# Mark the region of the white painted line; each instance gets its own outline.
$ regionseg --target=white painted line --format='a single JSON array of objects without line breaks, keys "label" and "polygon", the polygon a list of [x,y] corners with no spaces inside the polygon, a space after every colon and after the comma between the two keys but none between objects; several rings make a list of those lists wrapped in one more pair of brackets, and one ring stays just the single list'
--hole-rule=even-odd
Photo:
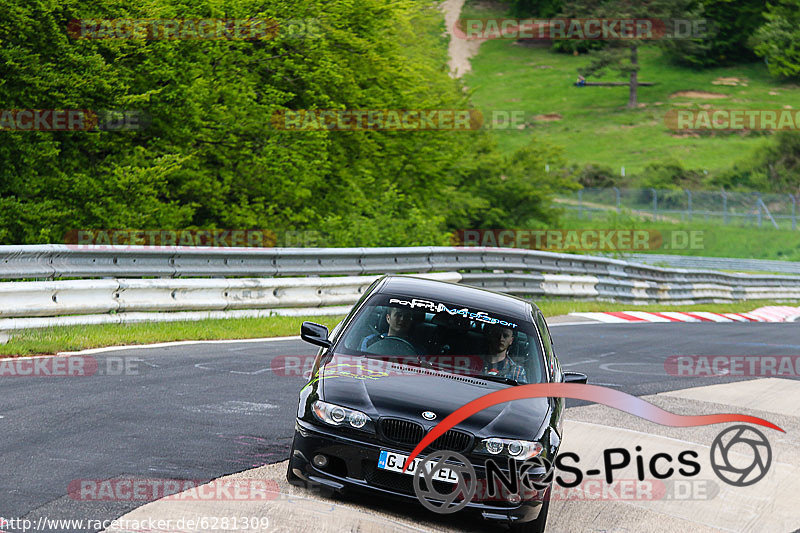
[{"label": "white painted line", "polygon": [[264,342],[282,341],[291,340],[299,340],[300,336],[286,336],[282,337],[257,338],[241,339],[211,340],[199,340],[177,341],[140,345],[126,345],[120,346],[89,349],[75,352],[60,352],[56,355],[62,355],[66,356],[73,355],[81,355],[99,353],[111,351],[159,348],[190,345],[195,344],[226,344]]},{"label": "white painted line", "polygon": [[183,406],[183,409],[191,412],[207,414],[233,414],[256,415],[260,415],[277,408],[277,405],[266,403],[258,403],[242,401],[227,401],[220,404],[214,404],[195,406]]},{"label": "white painted line", "polygon": [[198,344],[226,344],[243,343],[266,342],[294,340],[299,340],[300,336],[286,336],[282,337],[214,340],[199,340],[177,341],[150,344],[136,345],[125,345],[95,348],[72,352],[58,352],[57,354],[14,357],[0,357],[0,361],[7,360],[23,360],[43,358],[62,357],[66,357],[80,355],[86,355],[114,351],[160,348]]},{"label": "white painted line", "polygon": [[570,363],[560,365],[563,367],[568,367],[573,366],[590,363],[596,362],[599,360],[595,359],[591,359],[587,360]]}]

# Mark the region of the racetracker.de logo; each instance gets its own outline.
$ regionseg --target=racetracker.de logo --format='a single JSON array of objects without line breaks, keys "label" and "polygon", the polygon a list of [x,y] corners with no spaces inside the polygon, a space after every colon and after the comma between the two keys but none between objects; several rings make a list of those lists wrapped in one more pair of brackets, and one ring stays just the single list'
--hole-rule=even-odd
[{"label": "racetracker.de logo", "polygon": [[794,355],[771,356],[767,355],[672,355],[665,360],[664,367],[667,374],[672,376],[687,377],[720,377],[724,376],[757,377],[800,377],[800,356]]},{"label": "racetracker.de logo", "polygon": [[65,243],[78,249],[89,247],[106,246],[115,249],[122,247],[135,246],[162,247],[168,248],[176,246],[221,247],[274,247],[277,239],[274,231],[262,229],[239,230],[223,229],[176,230],[168,229],[98,229],[96,230],[71,230],[66,233],[64,239]]},{"label": "racetracker.de logo", "polygon": [[75,377],[140,375],[142,371],[142,360],[134,357],[109,356],[100,358],[84,355],[73,355],[71,356],[40,356],[0,359],[0,378],[17,377]]},{"label": "racetracker.de logo", "polygon": [[666,230],[588,229],[559,229],[537,230],[511,229],[462,229],[456,231],[453,237],[453,246],[476,247],[499,247],[557,251],[633,251],[667,249],[687,249],[696,250],[704,248],[704,230]]},{"label": "racetracker.de logo", "polygon": [[274,500],[279,496],[280,490],[276,481],[269,479],[250,479],[214,480],[118,478],[114,479],[75,479],[68,484],[68,494],[71,499],[81,501],[153,501],[161,499],[187,501],[239,501]]},{"label": "racetracker.de logo", "polygon": [[132,131],[145,129],[149,123],[149,117],[140,111],[132,110],[99,110],[77,109],[1,109],[0,114],[0,131],[43,131],[56,132],[79,131]]},{"label": "racetracker.de logo", "polygon": [[[420,366],[420,359],[416,357],[393,356],[389,357],[371,356],[367,358],[360,356],[337,355],[325,368],[325,379],[339,377],[366,380],[374,380],[390,376],[403,377],[414,377],[418,376],[414,368]],[[481,356],[462,355],[434,355],[423,357],[425,369],[442,370],[451,374],[472,375],[480,371],[484,364],[484,360]],[[288,377],[310,378],[317,356],[280,355],[273,358],[270,364],[273,375]]]},{"label": "racetracker.de logo", "polygon": [[210,18],[200,19],[169,18],[165,19],[98,19],[88,18],[86,19],[72,19],[67,26],[67,34],[74,39],[113,40],[131,40],[135,39],[156,40],[241,40],[250,41],[274,39],[278,37],[315,37],[321,34],[320,22],[316,19],[278,20],[271,18],[223,19]]},{"label": "racetracker.de logo", "polygon": [[484,122],[482,112],[475,110],[441,109],[422,109],[412,110],[382,109],[339,110],[331,109],[309,109],[305,110],[283,110],[274,112],[271,121],[273,129],[296,131],[318,131],[322,130],[357,131],[382,130],[397,131],[413,131],[436,130],[465,131],[481,129]]},{"label": "racetracker.de logo", "polygon": [[453,25],[453,35],[457,38],[469,40],[504,39],[567,40],[636,40],[689,39],[701,38],[707,34],[707,22],[703,19],[609,18],[561,18],[549,19],[477,18],[461,18]]},{"label": "racetracker.de logo", "polygon": [[789,109],[704,109],[700,110],[678,109],[671,109],[665,113],[665,123],[668,128],[678,131],[744,131],[755,130],[760,131],[783,130],[800,130],[800,111]]}]

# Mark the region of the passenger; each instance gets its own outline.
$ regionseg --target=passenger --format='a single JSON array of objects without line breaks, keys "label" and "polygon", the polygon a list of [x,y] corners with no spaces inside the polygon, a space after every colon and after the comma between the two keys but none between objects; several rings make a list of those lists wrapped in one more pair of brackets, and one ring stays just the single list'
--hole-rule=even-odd
[{"label": "passenger", "polygon": [[485,328],[485,334],[488,342],[489,354],[484,359],[483,374],[496,375],[513,379],[520,383],[527,383],[526,371],[524,367],[514,362],[508,354],[508,351],[514,340],[514,332],[509,328],[490,325]]}]

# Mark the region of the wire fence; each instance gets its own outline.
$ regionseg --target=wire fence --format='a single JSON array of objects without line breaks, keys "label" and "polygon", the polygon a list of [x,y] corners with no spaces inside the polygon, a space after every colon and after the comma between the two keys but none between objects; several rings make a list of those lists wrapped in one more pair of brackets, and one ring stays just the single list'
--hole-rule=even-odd
[{"label": "wire fence", "polygon": [[790,194],[774,194],[716,191],[660,190],[649,188],[628,189],[627,188],[587,188],[579,190],[573,196],[558,198],[558,204],[577,215],[581,219],[591,219],[611,212],[632,214],[650,220],[677,223],[703,221],[716,224],[767,227],[797,230],[797,209],[798,197]]}]

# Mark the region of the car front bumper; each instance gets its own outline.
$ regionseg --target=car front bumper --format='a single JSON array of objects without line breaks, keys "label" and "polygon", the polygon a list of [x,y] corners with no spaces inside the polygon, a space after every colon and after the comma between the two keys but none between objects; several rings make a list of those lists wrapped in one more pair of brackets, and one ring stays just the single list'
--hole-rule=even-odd
[{"label": "car front bumper", "polygon": [[[408,455],[410,451],[388,445],[361,441],[356,436],[339,434],[332,430],[296,420],[294,444],[289,469],[300,480],[298,484],[341,492],[352,490],[382,493],[386,496],[419,503],[413,489],[413,476],[379,469],[377,467],[381,449]],[[532,521],[538,517],[542,504],[542,491],[538,491],[538,496],[515,503],[508,501],[469,501],[464,508],[481,513],[484,519],[515,523]],[[328,457],[328,464],[323,468],[317,467],[311,459],[319,453]],[[479,481],[485,480],[485,466],[472,463]]]}]

